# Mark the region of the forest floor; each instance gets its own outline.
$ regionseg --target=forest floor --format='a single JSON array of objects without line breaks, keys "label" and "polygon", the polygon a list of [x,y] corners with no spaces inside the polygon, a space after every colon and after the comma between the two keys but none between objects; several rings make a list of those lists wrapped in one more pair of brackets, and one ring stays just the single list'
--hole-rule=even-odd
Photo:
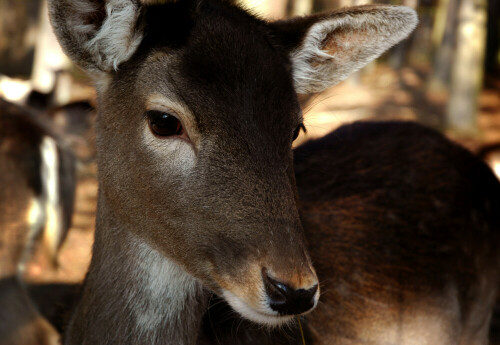
[{"label": "forest floor", "polygon": [[[446,96],[441,94],[429,94],[425,92],[426,72],[417,69],[405,68],[397,72],[382,66],[377,66],[376,71],[366,75],[357,76],[361,82],[355,82],[352,78],[321,94],[304,99],[304,116],[308,134],[302,134],[297,141],[298,146],[307,140],[323,136],[339,126],[357,120],[373,119],[384,120],[412,120],[421,122],[435,128],[442,128],[446,109]],[[27,281],[32,284],[65,284],[80,283],[83,279],[91,257],[91,248],[93,237],[97,196],[97,183],[94,176],[86,174],[78,180],[75,210],[73,218],[73,225],[60,251],[58,268],[51,268],[41,253],[37,252],[27,269],[26,276]],[[482,91],[479,102],[478,130],[473,136],[461,137],[448,133],[451,138],[458,141],[473,151],[486,144],[500,143],[500,80],[492,80],[488,82],[489,87]]]}]

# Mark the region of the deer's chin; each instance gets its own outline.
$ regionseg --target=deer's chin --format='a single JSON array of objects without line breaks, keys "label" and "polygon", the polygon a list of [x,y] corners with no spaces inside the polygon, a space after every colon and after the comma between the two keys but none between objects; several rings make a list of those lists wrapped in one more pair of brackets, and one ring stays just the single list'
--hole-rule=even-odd
[{"label": "deer's chin", "polygon": [[296,316],[290,315],[279,315],[279,313],[271,309],[267,306],[262,303],[262,304],[258,306],[258,309],[251,306],[241,298],[229,291],[224,289],[223,293],[223,297],[235,311],[236,311],[243,317],[247,319],[256,323],[265,325],[273,327],[285,324],[291,321]]}]

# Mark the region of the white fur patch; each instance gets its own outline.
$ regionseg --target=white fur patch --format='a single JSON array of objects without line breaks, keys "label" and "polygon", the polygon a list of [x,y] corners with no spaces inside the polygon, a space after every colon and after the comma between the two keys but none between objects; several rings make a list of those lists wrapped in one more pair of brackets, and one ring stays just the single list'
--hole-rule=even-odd
[{"label": "white fur patch", "polygon": [[26,238],[24,247],[21,259],[18,265],[18,274],[21,275],[25,272],[26,264],[30,257],[36,239],[40,232],[43,228],[45,223],[45,207],[44,202],[42,198],[33,198],[32,200],[26,216],[29,228],[29,232]]},{"label": "white fur patch", "polygon": [[138,309],[134,309],[136,320],[136,325],[139,332],[149,332],[161,327],[167,327],[165,323],[166,320],[173,324],[173,320],[177,320],[183,314],[186,307],[186,301],[192,297],[198,295],[202,289],[200,284],[190,275],[175,263],[143,242],[138,240],[136,251],[137,259],[134,261],[138,264],[134,269],[138,271],[138,276],[141,280],[142,289],[141,294],[130,297],[135,299],[132,304],[142,306]]},{"label": "white fur patch", "polygon": [[[418,21],[415,11],[407,7],[387,6],[382,6],[363,10],[363,7],[355,8],[343,14],[335,14],[332,18],[319,21],[310,28],[301,46],[290,54],[294,69],[293,76],[297,93],[303,93],[318,92],[343,80],[349,75],[379,56],[385,51],[409,35],[414,29]],[[334,52],[326,51],[325,46],[334,45]]]},{"label": "white fur patch", "polygon": [[145,124],[143,132],[143,145],[156,156],[159,164],[161,164],[163,169],[168,169],[170,173],[178,175],[188,175],[192,170],[196,163],[196,154],[193,145],[182,139],[178,138],[156,138],[151,132],[148,125]]},{"label": "white fur patch", "polygon": [[42,193],[45,204],[45,213],[46,217],[45,228],[43,237],[44,243],[53,259],[55,259],[56,252],[63,232],[62,210],[61,207],[59,181],[59,165],[57,145],[53,138],[45,136],[42,141],[40,148],[41,154],[41,165]]},{"label": "white fur patch", "polygon": [[41,198],[33,198],[31,202],[31,206],[29,208],[27,217],[28,223],[32,233],[34,229],[40,229],[45,222],[45,215],[44,204]]},{"label": "white fur patch", "polygon": [[[113,69],[117,70],[119,64],[129,59],[137,49],[142,39],[142,31],[136,29],[137,20],[139,16],[140,12],[137,5],[132,0],[109,0],[106,5],[106,14],[107,16],[102,25],[93,38],[86,43],[86,48],[93,57],[97,65],[102,69],[106,71]],[[94,28],[92,25],[80,25],[78,30],[83,32],[90,31]]]}]

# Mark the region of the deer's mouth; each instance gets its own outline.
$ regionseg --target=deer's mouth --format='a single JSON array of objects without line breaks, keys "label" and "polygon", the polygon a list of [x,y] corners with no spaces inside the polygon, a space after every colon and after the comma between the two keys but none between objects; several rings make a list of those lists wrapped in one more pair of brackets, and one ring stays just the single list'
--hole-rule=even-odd
[{"label": "deer's mouth", "polygon": [[260,324],[264,324],[270,326],[278,326],[286,323],[290,321],[294,318],[294,315],[281,315],[280,313],[273,310],[268,306],[268,303],[264,297],[257,306],[252,306],[247,302],[230,291],[224,289],[222,295],[229,305],[243,317],[249,320]]}]

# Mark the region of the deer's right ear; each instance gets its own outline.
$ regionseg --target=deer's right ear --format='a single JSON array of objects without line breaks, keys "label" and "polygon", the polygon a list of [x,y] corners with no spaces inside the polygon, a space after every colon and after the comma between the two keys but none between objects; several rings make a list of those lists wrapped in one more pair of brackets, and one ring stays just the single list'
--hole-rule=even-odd
[{"label": "deer's right ear", "polygon": [[416,26],[418,20],[415,11],[407,7],[380,5],[372,5],[343,9],[330,13],[270,23],[277,39],[288,49],[293,68],[293,77],[297,93],[308,93],[321,91],[345,79],[349,75],[379,56],[385,51],[408,36]]},{"label": "deer's right ear", "polygon": [[143,31],[138,22],[141,6],[136,0],[49,0],[49,11],[51,22],[57,37],[65,53],[75,62],[89,72],[109,72],[118,68],[119,64],[129,59],[135,52],[143,37]]}]

